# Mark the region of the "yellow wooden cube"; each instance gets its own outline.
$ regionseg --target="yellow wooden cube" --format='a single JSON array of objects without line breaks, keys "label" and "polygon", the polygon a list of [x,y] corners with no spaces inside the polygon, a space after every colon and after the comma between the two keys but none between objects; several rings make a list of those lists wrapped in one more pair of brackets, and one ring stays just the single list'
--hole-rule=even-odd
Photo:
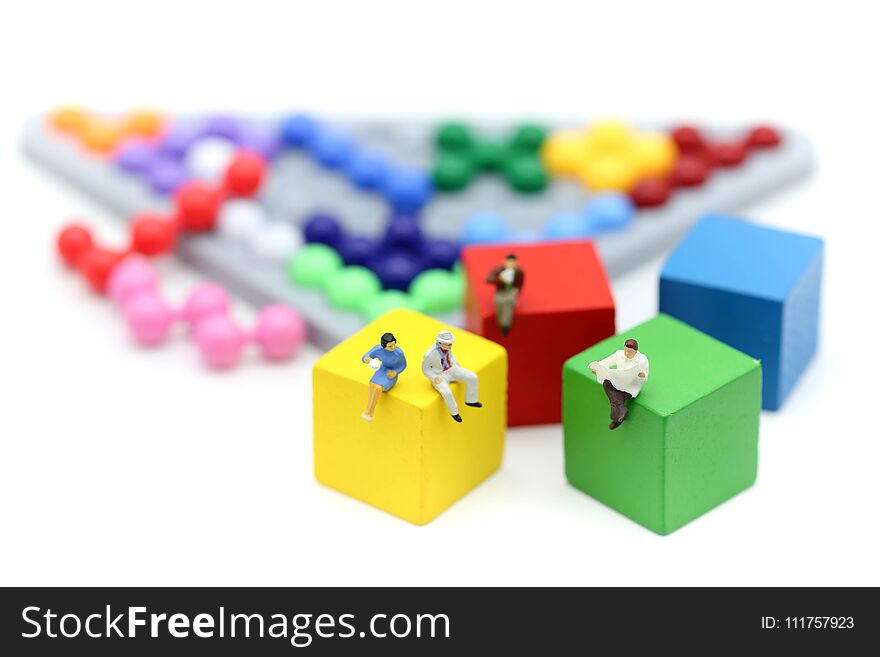
[{"label": "yellow wooden cube", "polygon": [[[315,474],[319,482],[418,525],[427,523],[497,470],[501,463],[506,425],[507,391],[507,355],[504,347],[462,329],[446,326],[432,318],[406,309],[391,310],[325,354],[313,367],[314,451]],[[421,371],[422,356],[435,342],[438,331],[451,327],[456,339],[453,351],[461,366],[478,374],[481,409],[464,405],[464,383],[451,384],[461,410],[462,424],[454,421],[441,397]],[[407,359],[407,368],[393,387],[380,398],[371,423],[360,417],[366,406],[371,369],[361,360],[386,331],[394,334]]]}]

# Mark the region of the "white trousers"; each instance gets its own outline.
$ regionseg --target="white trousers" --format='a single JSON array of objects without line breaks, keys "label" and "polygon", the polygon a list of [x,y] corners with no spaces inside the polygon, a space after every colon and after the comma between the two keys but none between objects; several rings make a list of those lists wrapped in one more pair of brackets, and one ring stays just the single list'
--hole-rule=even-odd
[{"label": "white trousers", "polygon": [[461,381],[465,383],[465,399],[467,403],[474,403],[479,400],[478,391],[478,378],[476,374],[471,371],[456,365],[451,368],[437,375],[443,380],[439,383],[435,383],[432,377],[431,383],[443,398],[451,414],[455,415],[459,414],[459,410],[458,405],[449,384],[456,381]]}]

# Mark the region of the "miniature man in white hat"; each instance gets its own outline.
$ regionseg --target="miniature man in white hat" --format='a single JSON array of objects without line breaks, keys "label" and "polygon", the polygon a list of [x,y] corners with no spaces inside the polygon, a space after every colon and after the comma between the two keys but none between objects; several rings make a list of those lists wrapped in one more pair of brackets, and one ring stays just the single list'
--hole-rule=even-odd
[{"label": "miniature man in white hat", "polygon": [[456,381],[461,381],[465,383],[465,402],[467,406],[481,408],[482,404],[478,400],[478,378],[476,374],[460,366],[452,352],[452,346],[455,340],[453,335],[448,329],[438,332],[436,343],[427,350],[423,358],[422,371],[443,398],[455,422],[462,422],[458,406],[449,384]]}]

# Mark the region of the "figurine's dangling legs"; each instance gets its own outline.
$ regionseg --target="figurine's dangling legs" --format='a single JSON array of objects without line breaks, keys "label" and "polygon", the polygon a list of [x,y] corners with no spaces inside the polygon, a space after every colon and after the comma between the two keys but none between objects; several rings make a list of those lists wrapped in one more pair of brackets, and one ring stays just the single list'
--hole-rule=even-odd
[{"label": "figurine's dangling legs", "polygon": [[612,430],[618,428],[622,423],[629,410],[625,403],[632,398],[631,394],[615,389],[610,381],[606,379],[603,383],[603,387],[609,400],[611,409],[610,418],[612,421],[608,428]]},{"label": "figurine's dangling legs", "polygon": [[496,317],[502,336],[506,336],[509,332],[512,326],[518,291],[514,288],[496,290],[494,299],[496,312]]},{"label": "figurine's dangling legs", "polygon": [[368,402],[365,410],[362,414],[362,418],[367,421],[372,421],[375,409],[379,399],[384,390],[383,386],[370,382],[369,387]]}]

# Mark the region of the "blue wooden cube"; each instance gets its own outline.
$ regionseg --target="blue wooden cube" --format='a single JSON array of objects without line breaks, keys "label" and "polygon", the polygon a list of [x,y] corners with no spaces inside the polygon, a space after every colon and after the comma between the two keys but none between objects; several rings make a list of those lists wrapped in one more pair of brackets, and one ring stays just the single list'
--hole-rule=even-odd
[{"label": "blue wooden cube", "polygon": [[735,217],[708,215],[701,219],[682,240],[665,262],[660,281],[660,311],[673,316],[761,361],[763,370],[762,407],[774,411],[781,406],[815,353],[817,345],[823,252],[823,241],[818,238],[759,226]]}]

